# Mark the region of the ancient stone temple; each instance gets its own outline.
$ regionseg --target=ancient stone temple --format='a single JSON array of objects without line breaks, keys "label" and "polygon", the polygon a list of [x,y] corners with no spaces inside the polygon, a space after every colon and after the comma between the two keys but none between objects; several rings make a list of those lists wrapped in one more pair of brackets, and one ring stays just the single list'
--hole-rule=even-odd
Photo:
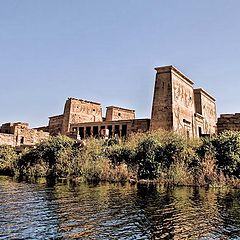
[{"label": "ancient stone temple", "polygon": [[186,135],[188,137],[192,137],[215,134],[216,132],[216,106],[215,99],[203,89],[193,89],[193,81],[173,66],[166,66],[164,67],[154,68],[157,71],[156,76],[151,119],[150,130],[155,130],[160,128]]},{"label": "ancient stone temple", "polygon": [[[60,134],[79,139],[83,139],[91,136],[95,137],[99,136],[104,137],[126,137],[133,132],[145,132],[150,130],[163,129],[176,132],[191,137],[195,137],[214,134],[216,133],[216,105],[215,100],[211,95],[201,88],[197,89],[193,88],[193,81],[173,66],[156,67],[156,77],[153,98],[151,119],[146,118],[140,119],[135,119],[135,110],[114,106],[108,106],[106,112],[106,116],[103,118],[102,108],[100,103],[74,98],[67,98],[64,108],[63,114],[49,117],[49,122],[48,126],[33,129],[29,129],[28,124],[23,123],[3,124],[0,129],[0,144],[9,144],[14,146],[21,145],[32,145],[42,140],[47,138],[49,134],[53,136]],[[225,128],[240,120],[238,115],[230,117],[221,117],[217,126]]]}]

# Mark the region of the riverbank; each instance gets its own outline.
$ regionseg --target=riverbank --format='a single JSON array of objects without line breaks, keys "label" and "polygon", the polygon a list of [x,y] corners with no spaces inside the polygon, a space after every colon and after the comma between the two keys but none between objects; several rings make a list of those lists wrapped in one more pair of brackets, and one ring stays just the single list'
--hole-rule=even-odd
[{"label": "riverbank", "polygon": [[121,140],[111,139],[107,140],[90,138],[83,142],[78,142],[65,136],[61,136],[53,137],[18,155],[10,146],[0,146],[0,174],[11,175],[20,178],[33,178],[44,177],[56,179],[63,178],[69,178],[79,182],[138,182],[149,181],[158,182],[165,185],[180,186],[227,186],[240,187],[240,133],[228,131],[214,137],[199,139],[187,139],[171,132],[159,131],[148,133],[140,133],[132,135],[126,140]]}]

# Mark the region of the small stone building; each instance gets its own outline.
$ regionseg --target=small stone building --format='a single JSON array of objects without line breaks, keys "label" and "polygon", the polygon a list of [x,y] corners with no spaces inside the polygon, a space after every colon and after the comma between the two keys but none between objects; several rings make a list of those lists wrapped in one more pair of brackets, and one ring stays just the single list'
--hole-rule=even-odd
[{"label": "small stone building", "polygon": [[156,76],[154,94],[153,99],[151,121],[150,126],[150,130],[163,129],[176,132],[180,134],[184,134],[188,137],[195,137],[205,135],[216,134],[216,106],[215,99],[203,89],[193,89],[193,81],[173,66],[157,67],[155,70],[157,71]]},{"label": "small stone building", "polygon": [[12,147],[30,146],[34,145],[48,138],[50,133],[35,129],[30,129],[28,123],[18,122],[15,123],[6,123],[1,125],[0,130],[0,145],[4,144],[14,146]]}]

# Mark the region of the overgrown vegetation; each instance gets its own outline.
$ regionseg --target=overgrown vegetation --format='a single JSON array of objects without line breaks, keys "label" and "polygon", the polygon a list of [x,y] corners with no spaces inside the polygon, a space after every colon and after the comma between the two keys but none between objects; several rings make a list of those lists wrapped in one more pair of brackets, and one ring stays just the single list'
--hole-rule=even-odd
[{"label": "overgrown vegetation", "polygon": [[14,175],[14,171],[16,168],[17,155],[13,147],[5,145],[0,145],[0,174],[10,175]]},{"label": "overgrown vegetation", "polygon": [[104,181],[114,182],[115,181],[136,181],[145,179],[149,180],[158,181],[164,184],[175,185],[223,186],[226,185],[240,186],[240,133],[228,131],[212,138],[208,138],[189,140],[171,132],[157,131],[149,133],[140,133],[131,135],[127,140],[119,140],[111,139],[107,140],[91,138],[81,142],[78,142],[65,136],[61,136],[53,137],[18,155],[17,155],[12,147],[6,146],[0,146],[0,174],[15,175],[21,177],[33,178],[38,177],[61,178],[73,178],[79,181],[95,182]]}]

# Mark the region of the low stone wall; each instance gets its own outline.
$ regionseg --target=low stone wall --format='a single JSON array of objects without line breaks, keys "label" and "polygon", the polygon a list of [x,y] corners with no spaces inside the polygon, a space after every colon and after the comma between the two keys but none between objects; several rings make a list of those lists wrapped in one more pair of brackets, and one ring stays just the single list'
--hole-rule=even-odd
[{"label": "low stone wall", "polygon": [[8,145],[15,146],[16,144],[16,140],[13,134],[10,134],[0,133],[0,145]]},{"label": "low stone wall", "polygon": [[133,132],[147,132],[149,130],[150,126],[150,119],[135,119],[132,121],[132,125],[131,130]]},{"label": "low stone wall", "polygon": [[221,114],[219,118],[218,117],[217,126],[218,133],[220,133],[226,130],[239,131],[240,131],[240,113],[237,113],[233,114]]}]

